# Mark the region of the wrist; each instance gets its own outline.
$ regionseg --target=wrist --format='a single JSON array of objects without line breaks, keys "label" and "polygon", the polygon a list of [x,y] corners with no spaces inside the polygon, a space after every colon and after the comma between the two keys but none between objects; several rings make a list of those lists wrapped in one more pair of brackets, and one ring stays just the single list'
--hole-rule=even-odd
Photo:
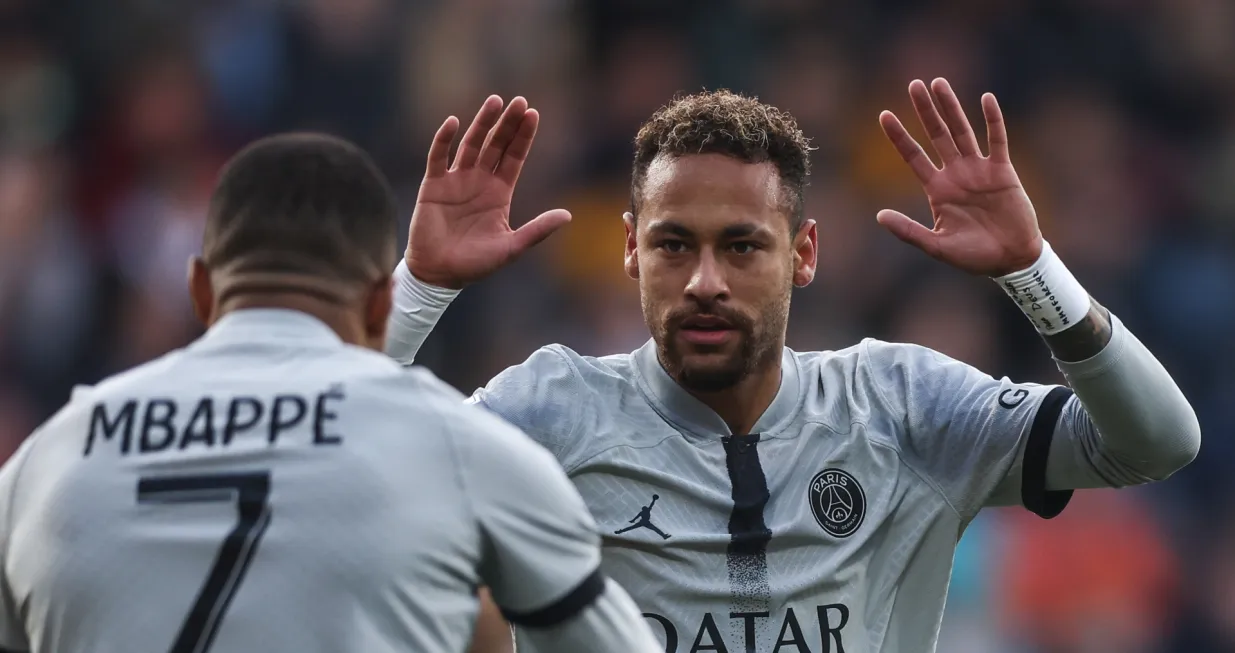
[{"label": "wrist", "polygon": [[1088,315],[1091,307],[1091,300],[1089,294],[1067,268],[1047,242],[1043,239],[1040,256],[1032,264],[1021,270],[993,278],[1014,301],[1039,332],[1044,335],[1054,335],[1074,326]]},{"label": "wrist", "polygon": [[432,274],[418,267],[413,261],[409,253],[405,255],[400,267],[406,268],[414,279],[418,282],[428,286],[443,290],[447,290],[460,291],[467,284],[455,280]]},{"label": "wrist", "polygon": [[1013,261],[1009,261],[1006,268],[987,273],[992,277],[997,279],[1013,275],[1031,268],[1035,263],[1042,259],[1043,254],[1047,247],[1046,241],[1040,236],[1038,236],[1035,244],[1026,251],[1023,256],[1019,257]]},{"label": "wrist", "polygon": [[444,307],[450,304],[462,289],[449,287],[423,279],[413,271],[410,262],[405,259],[396,268],[394,277],[398,295],[414,299],[417,303],[437,307]]}]

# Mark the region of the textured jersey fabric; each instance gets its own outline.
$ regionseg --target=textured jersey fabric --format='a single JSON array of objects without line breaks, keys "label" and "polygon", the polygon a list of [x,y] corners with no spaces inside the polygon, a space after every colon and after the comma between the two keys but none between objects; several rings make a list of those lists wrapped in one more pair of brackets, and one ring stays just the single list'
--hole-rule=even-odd
[{"label": "textured jersey fabric", "polygon": [[[424,371],[408,371],[381,354],[344,344],[323,324],[304,314],[257,309],[229,314],[194,345],[75,393],[69,404],[30,438],[0,472],[0,649],[46,653],[219,652],[466,651],[477,612],[476,587],[486,584],[509,618],[544,624],[576,614],[604,590],[595,523],[553,457],[504,421],[463,403],[463,396]],[[558,605],[571,596],[576,606]]]},{"label": "textured jersey fabric", "polygon": [[[633,353],[593,359],[556,345],[540,349],[524,363],[507,369],[470,398],[525,430],[558,458],[586,501],[604,536],[603,570],[631,592],[668,651],[914,653],[933,651],[944,607],[954,549],[966,525],[984,506],[1021,504],[1047,518],[1061,512],[1071,491],[1048,491],[1048,460],[1055,460],[1050,488],[1092,487],[1148,480],[1126,471],[1119,459],[1096,455],[1102,444],[1073,392],[1064,386],[1021,384],[995,378],[925,347],[868,340],[838,352],[783,353],[781,386],[776,397],[750,434],[733,434],[715,413],[684,391],[662,370],[651,342]],[[1128,335],[1118,323],[1110,356],[1118,356]]]}]

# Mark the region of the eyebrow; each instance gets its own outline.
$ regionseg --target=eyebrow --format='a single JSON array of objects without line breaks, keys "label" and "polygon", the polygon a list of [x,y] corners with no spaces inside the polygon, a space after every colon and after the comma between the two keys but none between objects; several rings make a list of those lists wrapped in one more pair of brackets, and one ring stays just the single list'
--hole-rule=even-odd
[{"label": "eyebrow", "polygon": [[[758,237],[771,238],[772,234],[768,227],[752,223],[741,223],[725,227],[721,233],[721,239],[730,240],[743,238]],[[666,233],[685,238],[695,236],[694,232],[682,224],[671,220],[658,220],[649,224],[648,228],[650,232]]]}]

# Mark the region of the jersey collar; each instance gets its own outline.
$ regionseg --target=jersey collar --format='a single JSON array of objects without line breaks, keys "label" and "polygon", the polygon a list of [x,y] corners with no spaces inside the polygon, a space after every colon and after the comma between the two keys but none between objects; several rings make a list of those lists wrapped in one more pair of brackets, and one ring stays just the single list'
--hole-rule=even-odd
[{"label": "jersey collar", "polygon": [[329,345],[343,342],[329,326],[317,318],[297,310],[268,308],[252,308],[232,311],[217,320],[197,342],[206,345],[245,342],[270,343],[284,343],[289,342],[322,344]]},{"label": "jersey collar", "polygon": [[[665,420],[679,429],[703,436],[726,436],[733,435],[725,421],[714,411],[689,393],[674,381],[659,362],[655,342],[650,340],[632,354],[639,388]],[[782,353],[780,386],[774,399],[756,423],[751,433],[767,435],[775,433],[787,427],[799,411],[805,395],[797,356],[786,346]]]}]

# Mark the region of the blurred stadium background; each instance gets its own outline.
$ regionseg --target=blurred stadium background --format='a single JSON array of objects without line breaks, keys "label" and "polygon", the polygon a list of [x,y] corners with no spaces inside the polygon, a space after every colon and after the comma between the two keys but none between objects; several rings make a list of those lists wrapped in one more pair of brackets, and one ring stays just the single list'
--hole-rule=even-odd
[{"label": "blurred stadium background", "polygon": [[878,109],[909,111],[905,88],[913,77],[947,76],[975,117],[980,91],[995,91],[1009,116],[1013,154],[1052,242],[1086,287],[1130,324],[1174,373],[1199,412],[1206,440],[1197,463],[1153,489],[1079,494],[1061,518],[1046,523],[1015,510],[987,511],[967,533],[959,550],[941,653],[1204,653],[1235,650],[1235,374],[1235,42],[1233,0],[596,0],[0,0],[0,456],[5,456],[66,398],[70,388],[178,347],[198,334],[184,291],[186,259],[197,250],[205,204],[219,163],[252,137],[293,128],[323,130],[353,139],[376,155],[411,210],[429,137],[447,113],[469,118],[487,93],[524,94],[543,114],[542,132],[516,198],[516,222],[558,205],[573,210],[576,222],[529,257],[459,298],[425,349],[422,361],[466,393],[545,343],[560,341],[585,353],[628,351],[646,339],[633,283],[621,276],[620,214],[625,205],[631,140],[640,121],[679,90],[726,87],[751,93],[794,112],[817,147],[807,211],[821,223],[821,275],[795,298],[790,345],[800,349],[844,347],[867,335],[929,345],[995,374],[1048,382],[1059,378],[1033,330],[993,284],[936,265],[879,230],[872,217],[883,206],[925,213],[921,192],[877,128]]}]

